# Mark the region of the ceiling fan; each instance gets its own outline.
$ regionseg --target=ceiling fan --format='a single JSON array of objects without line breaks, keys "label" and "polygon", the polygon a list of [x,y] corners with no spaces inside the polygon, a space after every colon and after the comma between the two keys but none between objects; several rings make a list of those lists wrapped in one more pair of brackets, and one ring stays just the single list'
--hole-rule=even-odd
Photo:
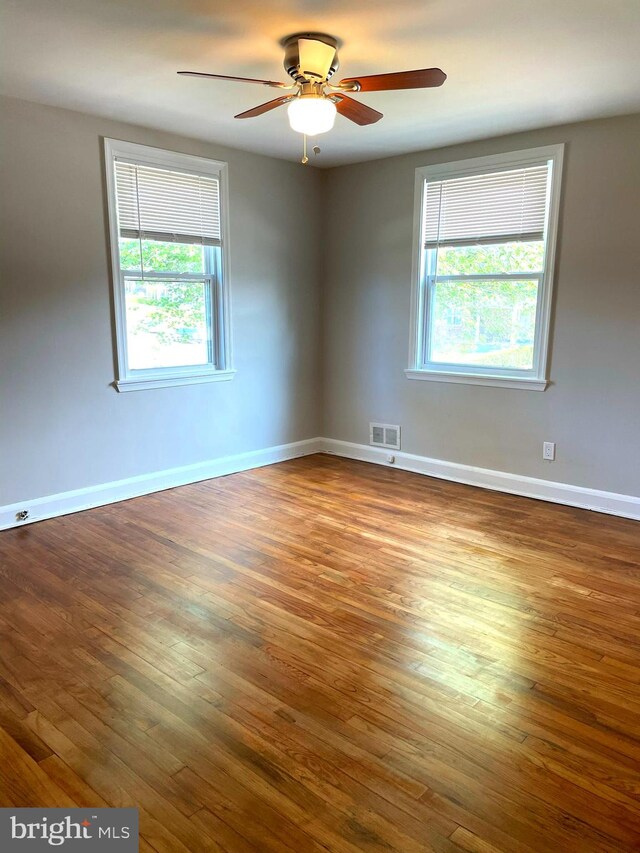
[{"label": "ceiling fan", "polygon": [[179,71],[181,75],[255,83],[270,87],[287,90],[289,93],[236,115],[238,119],[254,118],[286,104],[291,128],[307,136],[314,136],[328,131],[333,127],[336,113],[361,126],[375,123],[383,117],[382,113],[350,97],[347,93],[438,87],[446,81],[446,75],[440,68],[435,68],[344,78],[336,86],[329,82],[339,67],[338,54],[339,41],[332,36],[314,32],[294,34],[283,39],[281,43],[285,53],[283,66],[294,82],[288,85],[280,82],[190,71]]}]

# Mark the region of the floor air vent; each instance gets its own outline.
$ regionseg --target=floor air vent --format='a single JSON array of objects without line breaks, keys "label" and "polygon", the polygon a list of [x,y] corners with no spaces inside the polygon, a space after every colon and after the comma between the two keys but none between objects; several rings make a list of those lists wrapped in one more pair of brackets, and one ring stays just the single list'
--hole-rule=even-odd
[{"label": "floor air vent", "polygon": [[394,425],[374,423],[370,423],[370,445],[372,445],[400,450],[400,426]]}]

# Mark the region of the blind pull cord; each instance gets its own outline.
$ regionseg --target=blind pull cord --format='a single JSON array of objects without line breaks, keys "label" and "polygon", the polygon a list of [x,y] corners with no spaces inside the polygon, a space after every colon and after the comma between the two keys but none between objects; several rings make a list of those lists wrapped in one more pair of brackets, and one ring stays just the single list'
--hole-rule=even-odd
[{"label": "blind pull cord", "polygon": [[139,183],[138,178],[138,167],[135,166],[136,203],[137,211],[138,236],[140,256],[141,280],[145,282],[142,238],[142,225],[140,211]]}]

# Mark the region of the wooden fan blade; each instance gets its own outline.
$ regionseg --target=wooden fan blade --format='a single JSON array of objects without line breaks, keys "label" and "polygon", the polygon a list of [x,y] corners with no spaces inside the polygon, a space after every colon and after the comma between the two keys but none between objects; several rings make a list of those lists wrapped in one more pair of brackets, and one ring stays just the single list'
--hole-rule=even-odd
[{"label": "wooden fan blade", "polygon": [[311,77],[320,80],[326,80],[329,71],[335,55],[336,51],[335,47],[313,39],[300,38],[298,41],[299,59],[299,72],[307,78]]},{"label": "wooden fan blade", "polygon": [[337,112],[346,118],[361,126],[373,124],[383,118],[383,114],[374,109],[355,100],[341,93],[339,93],[334,96]]},{"label": "wooden fan blade", "polygon": [[200,77],[214,79],[254,83],[271,87],[282,88],[293,88],[286,84],[278,82],[252,78],[247,78],[232,76],[190,71],[178,71],[178,75],[187,76]]},{"label": "wooden fan blade", "polygon": [[280,97],[250,109],[235,116],[238,119],[245,119],[259,116],[280,106],[286,103],[296,96],[293,95],[289,95]]},{"label": "wooden fan blade", "polygon": [[361,92],[437,87],[442,85],[448,76],[439,68],[417,70],[365,76],[344,79],[340,81],[339,86],[348,89],[354,84],[358,85],[352,90]]}]

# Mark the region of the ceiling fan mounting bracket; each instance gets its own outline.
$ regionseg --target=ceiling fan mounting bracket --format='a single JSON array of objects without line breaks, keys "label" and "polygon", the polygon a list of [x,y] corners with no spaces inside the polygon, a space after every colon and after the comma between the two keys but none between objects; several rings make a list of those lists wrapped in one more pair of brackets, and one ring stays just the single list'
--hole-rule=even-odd
[{"label": "ceiling fan mounting bracket", "polygon": [[[300,32],[285,37],[280,42],[285,54],[283,64],[286,72],[297,82],[301,83],[324,80],[328,80],[337,71],[339,64],[337,52],[341,42],[336,38],[325,33],[313,32]],[[327,72],[322,76],[311,74],[312,81],[302,72],[300,56],[300,40],[306,40],[323,44],[333,49],[334,53]]]}]

